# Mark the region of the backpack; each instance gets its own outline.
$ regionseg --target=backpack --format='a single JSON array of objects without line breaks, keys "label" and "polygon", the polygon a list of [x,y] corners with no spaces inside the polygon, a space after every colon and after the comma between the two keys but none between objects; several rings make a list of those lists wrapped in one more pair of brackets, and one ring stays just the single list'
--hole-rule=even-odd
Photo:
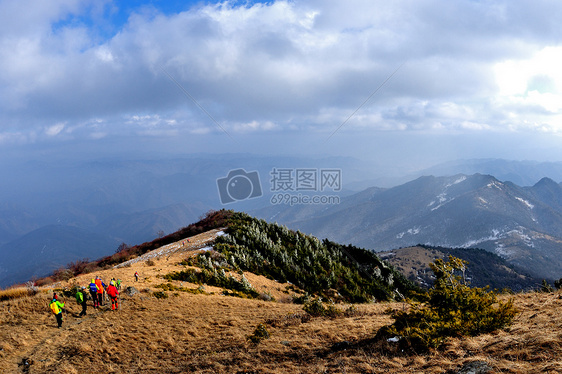
[{"label": "backpack", "polygon": [[90,291],[93,292],[97,292],[98,288],[96,284],[92,282],[91,284],[90,282],[89,288],[90,286]]},{"label": "backpack", "polygon": [[77,303],[82,304],[84,301],[84,296],[82,292],[80,291],[79,290],[76,294],[76,297]]},{"label": "backpack", "polygon": [[52,301],[49,306],[54,314],[58,314],[62,312],[61,311],[56,301]]},{"label": "backpack", "polygon": [[116,290],[115,286],[112,285],[108,287],[107,290],[108,295],[114,298],[117,296],[117,288]]}]

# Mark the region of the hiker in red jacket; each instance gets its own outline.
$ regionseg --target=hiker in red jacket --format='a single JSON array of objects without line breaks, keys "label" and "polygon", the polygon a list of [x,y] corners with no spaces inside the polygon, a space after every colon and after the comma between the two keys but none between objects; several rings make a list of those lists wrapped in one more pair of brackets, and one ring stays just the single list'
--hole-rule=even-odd
[{"label": "hiker in red jacket", "polygon": [[107,288],[107,294],[109,295],[111,302],[111,306],[112,310],[117,310],[119,306],[118,303],[118,297],[119,293],[115,285],[115,281],[111,281],[109,286]]}]

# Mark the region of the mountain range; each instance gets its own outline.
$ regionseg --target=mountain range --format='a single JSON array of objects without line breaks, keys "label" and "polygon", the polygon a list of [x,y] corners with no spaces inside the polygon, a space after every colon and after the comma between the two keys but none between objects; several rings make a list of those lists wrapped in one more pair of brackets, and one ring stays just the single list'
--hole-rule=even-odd
[{"label": "mountain range", "polygon": [[0,247],[1,256],[0,261],[0,285],[7,285],[49,275],[54,270],[62,267],[73,261],[89,258],[97,258],[107,254],[107,250],[116,249],[119,242],[109,236],[70,226],[58,225],[49,225],[33,231]]},{"label": "mountain range", "polygon": [[[41,269],[48,272],[81,258],[112,254],[119,243],[135,245],[186,226],[210,209],[228,208],[245,212],[323,237],[379,251],[418,244],[480,247],[501,255],[513,264],[522,266],[539,277],[558,278],[561,272],[556,256],[559,250],[560,186],[553,180],[562,180],[562,163],[499,160],[495,159],[455,161],[420,170],[397,169],[349,158],[256,157],[251,155],[199,155],[157,160],[61,160],[57,163],[47,163],[41,160],[0,164],[0,173],[11,176],[0,183],[0,265],[0,288],[38,274],[23,256],[21,262],[7,260],[9,251],[19,251],[23,242],[28,248],[42,248],[51,242],[74,243],[66,258],[56,261],[45,261]],[[293,169],[299,167],[341,169],[343,189],[337,193],[340,205],[271,205],[271,171],[277,168]],[[240,168],[259,173],[263,196],[222,205],[217,190],[217,180]],[[468,199],[470,191],[489,184],[498,188],[480,189],[480,199]],[[90,240],[76,241],[77,232],[88,233]],[[94,247],[94,243],[105,243],[104,248]],[[500,189],[511,192],[502,195]]]},{"label": "mountain range", "polygon": [[349,243],[376,251],[383,251],[420,244],[445,247],[482,248],[500,255],[510,263],[528,271],[533,276],[555,279],[562,277],[562,186],[547,177],[529,187],[522,187],[510,182],[503,182],[490,175],[477,174],[469,175],[459,175],[444,177],[425,176],[392,188],[370,188],[356,194],[342,198],[340,204],[290,207],[286,206],[272,206],[256,212],[257,216],[286,225],[291,228],[342,243]]}]

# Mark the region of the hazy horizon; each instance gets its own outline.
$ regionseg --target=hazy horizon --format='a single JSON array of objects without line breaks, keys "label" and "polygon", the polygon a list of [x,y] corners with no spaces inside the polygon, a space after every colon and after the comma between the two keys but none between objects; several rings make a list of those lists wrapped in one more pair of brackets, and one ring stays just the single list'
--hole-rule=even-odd
[{"label": "hazy horizon", "polygon": [[75,159],[160,157],[172,154],[209,153],[250,153],[258,155],[347,156],[391,166],[421,168],[456,159],[489,158],[548,161],[562,161],[562,149],[559,145],[562,126],[561,26],[557,18],[562,4],[547,2],[502,1],[488,2],[427,0],[414,2],[330,1],[217,2],[213,1],[92,1],[58,0],[50,2],[1,0],[0,5],[0,147],[5,161],[32,159],[54,160]]}]

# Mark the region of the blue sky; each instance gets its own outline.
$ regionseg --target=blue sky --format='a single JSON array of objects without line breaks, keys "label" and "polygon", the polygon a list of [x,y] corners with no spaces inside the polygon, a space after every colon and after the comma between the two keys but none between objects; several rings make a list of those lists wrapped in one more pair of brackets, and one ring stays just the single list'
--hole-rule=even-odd
[{"label": "blue sky", "polygon": [[561,161],[562,107],[562,27],[557,15],[562,14],[562,3],[550,1],[491,1],[487,2],[430,0],[409,1],[333,0],[246,2],[184,1],[0,0],[0,151],[8,158],[26,158],[36,153],[58,157],[88,158],[108,154],[127,156],[212,152],[327,155],[349,156],[410,167],[425,167],[452,159],[482,157]]}]

